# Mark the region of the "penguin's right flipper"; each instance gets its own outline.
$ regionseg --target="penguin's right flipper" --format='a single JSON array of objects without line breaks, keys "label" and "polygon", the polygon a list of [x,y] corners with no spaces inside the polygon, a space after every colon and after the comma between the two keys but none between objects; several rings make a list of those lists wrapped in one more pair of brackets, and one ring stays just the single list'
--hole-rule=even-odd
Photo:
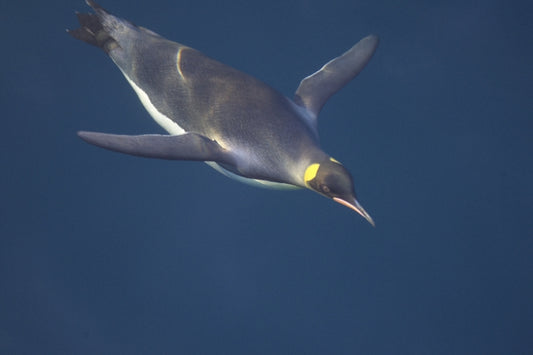
[{"label": "penguin's right flipper", "polygon": [[235,163],[230,152],[219,145],[217,142],[206,137],[195,133],[187,133],[180,135],[134,135],[136,136],[110,134],[95,132],[79,131],[78,135],[85,141],[96,146],[118,152],[143,157],[176,160],[211,161],[232,165]]}]

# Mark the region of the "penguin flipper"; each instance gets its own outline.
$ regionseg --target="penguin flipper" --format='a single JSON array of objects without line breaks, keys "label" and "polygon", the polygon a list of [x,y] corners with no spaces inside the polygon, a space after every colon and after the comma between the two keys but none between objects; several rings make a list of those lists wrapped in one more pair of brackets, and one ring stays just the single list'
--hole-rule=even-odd
[{"label": "penguin flipper", "polygon": [[195,133],[187,133],[180,135],[120,135],[95,132],[80,131],[78,134],[83,140],[89,143],[109,150],[141,157],[177,160],[211,161],[233,165],[233,161],[232,156],[229,151],[221,147],[217,142],[206,137]]},{"label": "penguin flipper", "polygon": [[306,108],[314,119],[313,125],[316,127],[316,119],[321,109],[328,99],[356,76],[364,67],[368,62],[376,50],[379,41],[378,37],[373,34],[362,39],[350,49],[339,57],[333,59],[324,65],[321,69],[302,80],[295,94],[294,100],[297,104]]}]

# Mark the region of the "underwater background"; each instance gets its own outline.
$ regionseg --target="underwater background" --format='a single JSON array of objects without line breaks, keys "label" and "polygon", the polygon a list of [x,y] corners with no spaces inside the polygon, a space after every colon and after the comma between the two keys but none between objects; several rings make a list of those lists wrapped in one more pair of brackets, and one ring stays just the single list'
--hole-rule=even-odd
[{"label": "underwater background", "polygon": [[354,212],[312,192],[259,189],[232,181],[202,163],[143,159],[110,152],[86,144],[75,135],[78,129],[127,134],[164,133],[145,111],[120,72],[103,52],[70,37],[64,29],[79,27],[74,11],[89,12],[82,0],[5,1],[0,4],[2,138],[0,148],[0,354],[531,354],[533,350],[533,41],[532,3],[528,1],[363,1],[345,0],[202,1],[99,1],[107,10],[257,77],[290,97],[305,77],[370,33],[380,35],[380,48],[362,73],[329,101],[320,114],[319,131],[323,148],[352,171],[359,199],[377,223],[375,229]]}]

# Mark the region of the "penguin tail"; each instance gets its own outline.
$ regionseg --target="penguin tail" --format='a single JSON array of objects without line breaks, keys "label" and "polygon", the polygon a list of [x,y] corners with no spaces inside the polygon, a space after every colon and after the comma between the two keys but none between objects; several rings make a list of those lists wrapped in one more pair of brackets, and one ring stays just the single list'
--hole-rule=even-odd
[{"label": "penguin tail", "polygon": [[68,33],[75,38],[82,41],[100,48],[107,53],[116,48],[120,47],[118,43],[111,35],[111,30],[109,27],[110,20],[117,18],[110,14],[108,12],[95,2],[91,0],[86,0],[86,2],[95,12],[94,14],[90,13],[76,13],[80,26],[79,28],[71,30],[67,29]]}]

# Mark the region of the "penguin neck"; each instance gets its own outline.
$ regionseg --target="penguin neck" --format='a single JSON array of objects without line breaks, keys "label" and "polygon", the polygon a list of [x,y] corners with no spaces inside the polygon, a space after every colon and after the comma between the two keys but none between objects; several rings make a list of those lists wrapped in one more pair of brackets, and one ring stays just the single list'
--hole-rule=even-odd
[{"label": "penguin neck", "polygon": [[294,184],[301,187],[306,188],[305,177],[306,172],[311,165],[316,164],[320,164],[326,160],[329,160],[331,157],[326,153],[317,147],[317,148],[310,152],[306,152],[305,156],[297,163],[298,168],[296,169],[297,175],[293,178],[295,179]]}]

